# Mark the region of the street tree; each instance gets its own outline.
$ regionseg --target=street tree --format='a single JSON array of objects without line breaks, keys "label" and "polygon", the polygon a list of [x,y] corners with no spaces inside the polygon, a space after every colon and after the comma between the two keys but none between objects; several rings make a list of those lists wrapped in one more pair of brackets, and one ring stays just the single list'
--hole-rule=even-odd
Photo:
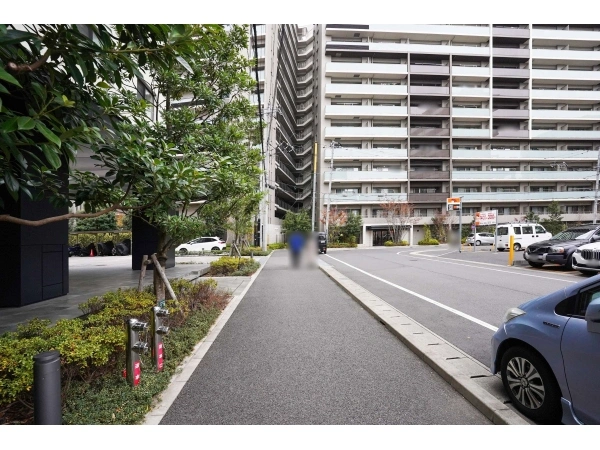
[{"label": "street tree", "polygon": [[541,223],[542,223],[546,230],[554,235],[565,229],[565,226],[563,222],[560,207],[558,201],[553,201],[549,204],[548,209],[549,217],[546,219],[542,219]]},{"label": "street tree", "polygon": [[283,220],[282,227],[283,231],[286,233],[298,232],[303,233],[309,233],[312,228],[311,219],[307,211],[303,209],[297,213],[290,211],[286,212],[286,214]]},{"label": "street tree", "polygon": [[[348,219],[347,213],[343,210],[340,210],[336,207],[334,207],[329,209],[328,231],[328,242],[339,242],[340,235],[343,233],[343,228],[346,224]],[[320,220],[323,225],[327,224],[327,212],[324,208]]]},{"label": "street tree", "polygon": [[345,225],[343,228],[342,232],[346,238],[347,242],[349,242],[353,244],[357,242],[355,241],[362,231],[362,227],[363,223],[362,218],[359,214],[349,214]]},{"label": "street tree", "polygon": [[419,219],[414,216],[414,208],[413,204],[407,202],[403,202],[391,199],[379,205],[382,210],[382,214],[386,221],[388,226],[388,230],[393,242],[396,244],[400,244],[405,238],[411,226],[417,223]]},{"label": "street tree", "polygon": [[540,216],[534,212],[532,211],[528,211],[523,218],[526,222],[533,223],[540,223]]}]

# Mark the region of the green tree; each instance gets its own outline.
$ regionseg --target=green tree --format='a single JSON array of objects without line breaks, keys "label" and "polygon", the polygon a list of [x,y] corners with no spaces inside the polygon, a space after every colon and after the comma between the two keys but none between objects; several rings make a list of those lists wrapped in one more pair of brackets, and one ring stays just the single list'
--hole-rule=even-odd
[{"label": "green tree", "polygon": [[532,223],[540,223],[540,216],[535,213],[536,212],[530,211],[526,213],[527,214],[523,217],[527,222]]},{"label": "green tree", "polygon": [[114,212],[111,212],[95,218],[79,219],[76,220],[75,229],[74,231],[114,231],[118,228],[117,225],[116,216]]},{"label": "green tree", "polygon": [[312,227],[311,223],[311,219],[306,210],[301,210],[300,212],[296,213],[289,211],[286,214],[283,220],[282,228],[285,233],[297,232],[308,233],[311,231]]},{"label": "green tree", "polygon": [[345,225],[342,230],[342,232],[345,237],[347,242],[355,243],[357,239],[362,231],[362,227],[363,223],[361,215],[356,214],[349,214]]},{"label": "green tree", "polygon": [[554,201],[549,204],[548,208],[549,218],[547,219],[542,219],[541,223],[546,229],[546,230],[554,235],[562,231],[566,228],[563,222],[559,203],[556,201]]}]

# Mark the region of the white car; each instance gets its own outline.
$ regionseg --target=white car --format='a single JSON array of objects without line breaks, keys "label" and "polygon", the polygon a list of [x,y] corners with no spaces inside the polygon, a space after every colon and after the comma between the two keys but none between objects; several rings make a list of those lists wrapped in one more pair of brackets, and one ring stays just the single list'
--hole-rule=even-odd
[{"label": "white car", "polygon": [[495,241],[495,236],[491,233],[476,233],[475,237],[473,233],[472,233],[468,235],[466,240],[466,244],[472,246],[475,241],[475,246],[486,245],[494,245]]},{"label": "white car", "polygon": [[226,242],[218,237],[200,237],[176,247],[175,251],[181,255],[185,255],[191,252],[197,252],[219,250],[223,250],[226,246]]},{"label": "white car", "polygon": [[583,274],[592,274],[600,272],[600,242],[592,242],[594,243],[585,244],[577,248],[573,254],[572,259],[572,266],[574,270],[578,270]]}]

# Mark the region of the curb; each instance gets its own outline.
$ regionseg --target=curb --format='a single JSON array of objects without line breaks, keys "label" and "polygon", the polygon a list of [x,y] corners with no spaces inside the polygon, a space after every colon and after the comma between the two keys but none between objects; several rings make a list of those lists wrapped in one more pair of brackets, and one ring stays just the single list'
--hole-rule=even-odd
[{"label": "curb", "polygon": [[425,362],[494,424],[517,425],[533,424],[504,403],[508,399],[503,392],[500,377],[491,374],[488,368],[453,345],[348,278],[326,263],[319,261],[320,269],[362,306],[420,358]]},{"label": "curb", "polygon": [[154,405],[151,411],[147,413],[141,425],[158,425],[176,399],[183,388],[231,316],[245,295],[268,261],[273,252],[266,257],[262,265],[250,278],[250,280],[241,293],[233,297],[227,306],[212,326],[205,337],[195,346],[190,355],[185,358],[177,369],[168,386],[159,396],[160,400]]}]

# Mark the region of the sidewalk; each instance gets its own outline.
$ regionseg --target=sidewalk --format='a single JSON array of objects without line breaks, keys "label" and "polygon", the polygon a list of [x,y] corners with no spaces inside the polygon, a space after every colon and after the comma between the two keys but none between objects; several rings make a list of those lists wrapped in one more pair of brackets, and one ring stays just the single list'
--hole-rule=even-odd
[{"label": "sidewalk", "polygon": [[[107,257],[69,257],[69,265],[70,287],[68,295],[17,308],[0,308],[0,334],[9,331],[14,331],[17,325],[35,318],[51,320],[53,323],[61,319],[79,317],[82,313],[77,306],[92,297],[122,288],[138,287],[140,272],[131,270],[131,256],[109,256]],[[198,278],[209,266],[210,262],[218,257],[209,256],[177,258],[175,267],[166,269],[167,278]],[[219,288],[229,290],[234,295],[245,287],[249,281],[249,277],[215,277]],[[147,271],[143,285],[147,286],[152,284],[153,275],[152,271]],[[255,257],[260,262],[265,257]]]},{"label": "sidewalk", "polygon": [[[485,417],[321,271],[317,269],[289,270],[289,255],[284,250],[273,253],[262,270],[234,310],[224,312],[225,317],[209,335],[191,359],[197,366],[189,365],[176,377],[158,405],[147,417],[147,423],[176,424],[491,424]],[[176,383],[184,385],[176,397],[169,394]]]}]

